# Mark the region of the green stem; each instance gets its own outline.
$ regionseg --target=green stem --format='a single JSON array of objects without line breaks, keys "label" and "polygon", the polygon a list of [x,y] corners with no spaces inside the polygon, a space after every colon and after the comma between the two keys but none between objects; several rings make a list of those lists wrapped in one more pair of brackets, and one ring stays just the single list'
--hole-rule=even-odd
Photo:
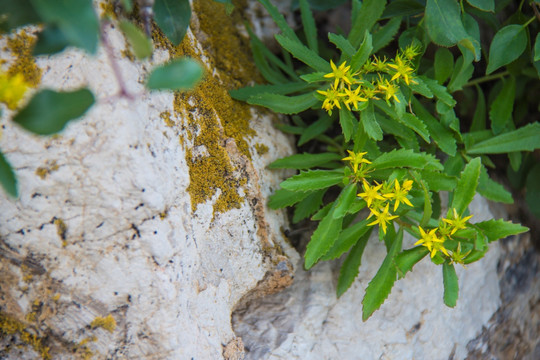
[{"label": "green stem", "polygon": [[532,17],[521,27],[525,28],[533,21],[534,21],[536,17],[534,16]]},{"label": "green stem", "polygon": [[499,73],[482,77],[473,80],[466,83],[463,87],[473,86],[482,83],[502,78],[510,74],[507,70],[503,72]]}]

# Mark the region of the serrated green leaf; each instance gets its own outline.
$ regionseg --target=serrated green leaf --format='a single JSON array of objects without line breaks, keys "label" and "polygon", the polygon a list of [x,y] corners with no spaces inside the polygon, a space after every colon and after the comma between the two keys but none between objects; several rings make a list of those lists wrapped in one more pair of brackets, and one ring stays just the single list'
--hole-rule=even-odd
[{"label": "serrated green leaf", "polygon": [[466,150],[468,154],[486,154],[507,153],[519,151],[532,151],[540,147],[540,123],[532,123],[516,130],[505,133],[475,144]]},{"label": "serrated green leaf", "polygon": [[356,198],[357,194],[357,187],[356,183],[350,183],[342,189],[340,195],[336,201],[335,208],[333,212],[333,217],[336,218],[344,217],[347,213],[350,207]]},{"label": "serrated green leaf", "polygon": [[430,142],[429,135],[429,133],[425,124],[417,117],[412,114],[408,113],[406,113],[401,117],[400,122],[417,133],[419,135],[428,143]]},{"label": "serrated green leaf", "polygon": [[293,155],[283,158],[277,160],[268,165],[269,169],[285,168],[298,169],[308,169],[314,167],[320,166],[332,161],[341,160],[341,155],[334,153],[319,153],[315,154],[309,153],[304,153],[302,154],[297,154]]},{"label": "serrated green leaf", "polygon": [[370,55],[373,51],[372,38],[371,34],[366,31],[364,38],[359,48],[356,52],[352,57],[351,62],[351,72],[354,73],[360,70],[365,63],[368,59]]},{"label": "serrated green leaf", "polygon": [[36,92],[27,105],[23,108],[14,116],[13,121],[28,130],[36,134],[43,135],[49,135],[54,134],[62,130],[69,121],[79,118],[92,106],[95,100],[92,92],[87,89],[81,89],[70,92],[57,92],[47,89]]},{"label": "serrated green leaf", "polygon": [[293,223],[295,224],[304,219],[312,215],[319,210],[323,202],[323,197],[327,189],[316,191],[309,193],[302,193],[305,194],[310,194],[299,202],[295,207],[293,219]]},{"label": "serrated green leaf", "polygon": [[447,47],[455,45],[461,40],[469,37],[463,25],[461,18],[461,13],[459,5],[455,0],[427,0],[425,11],[425,22],[428,34],[433,42],[439,45]]},{"label": "serrated green leaf", "polygon": [[512,114],[514,105],[516,84],[514,76],[511,76],[503,82],[503,87],[491,105],[489,115],[493,132],[496,135],[501,134],[512,120]]},{"label": "serrated green leaf", "polygon": [[377,53],[378,51],[386,46],[393,40],[399,29],[401,24],[401,17],[395,17],[391,19],[386,24],[373,34],[373,48],[372,53]]},{"label": "serrated green leaf", "polygon": [[344,107],[342,107],[339,111],[339,119],[343,134],[347,143],[351,138],[352,134],[355,127],[355,123],[357,124],[358,122],[355,117],[351,111]]},{"label": "serrated green leaf", "polygon": [[508,191],[500,184],[491,179],[488,174],[486,168],[482,165],[477,191],[485,198],[492,201],[500,202],[508,204],[512,204],[513,202],[512,194]]},{"label": "serrated green leaf", "polygon": [[407,272],[411,271],[414,266],[428,254],[429,254],[429,250],[424,246],[418,246],[413,248],[405,250],[397,255],[395,259],[395,263],[398,270],[398,274],[400,278],[403,278]]},{"label": "serrated green leaf", "polygon": [[373,27],[382,14],[386,5],[387,0],[364,0],[357,14],[354,18],[348,38],[348,39],[354,47],[358,47],[363,39],[363,35]]},{"label": "serrated green leaf", "polygon": [[150,74],[147,83],[147,88],[153,90],[188,90],[193,88],[203,77],[203,67],[196,61],[189,58],[180,58],[163,65],[154,68]]},{"label": "serrated green leaf", "polygon": [[119,27],[126,37],[129,43],[132,48],[135,55],[138,59],[143,59],[150,56],[152,54],[153,48],[151,40],[136,26],[130,22],[125,20],[119,22]]},{"label": "serrated green leaf", "polygon": [[362,318],[364,322],[381,306],[388,296],[397,278],[397,270],[394,261],[395,256],[401,251],[403,235],[403,230],[400,228],[392,245],[381,266],[374,277],[369,283],[366,289],[364,298],[362,302],[363,306],[362,313]]},{"label": "serrated green leaf", "polygon": [[334,204],[334,202],[331,202],[327,204],[313,215],[311,218],[312,221],[319,221],[323,219],[329,213],[332,208]]},{"label": "serrated green leaf", "polygon": [[415,92],[427,98],[433,98],[434,94],[433,93],[428,86],[424,82],[421,78],[418,77],[414,79],[414,84],[412,81],[408,86],[409,88]]},{"label": "serrated green leaf", "polygon": [[301,173],[290,178],[281,183],[282,188],[292,191],[311,191],[326,188],[341,183],[343,178],[343,171],[312,170],[301,172]]},{"label": "serrated green leaf", "polygon": [[369,167],[378,170],[390,168],[400,168],[404,167],[416,169],[421,169],[442,170],[443,168],[442,164],[432,155],[424,153],[416,153],[409,149],[399,149],[384,153],[380,156],[372,161]]},{"label": "serrated green leaf", "polygon": [[311,84],[307,84],[304,82],[290,82],[285,84],[271,85],[259,85],[251,86],[229,91],[229,93],[233,99],[244,101],[246,101],[249,97],[264,93],[270,93],[283,95],[287,95],[292,93],[304,91],[312,88]]},{"label": "serrated green leaf", "polygon": [[311,192],[299,192],[291,191],[284,189],[279,189],[272,194],[269,199],[268,206],[272,209],[278,209],[286,207],[291,206],[303,200],[311,194]]},{"label": "serrated green leaf", "polygon": [[383,136],[382,130],[376,120],[374,110],[373,103],[374,102],[370,101],[367,108],[361,112],[361,119],[360,123],[362,124],[364,130],[368,137],[376,141],[382,140]]},{"label": "serrated green leaf", "polygon": [[486,71],[486,74],[489,74],[503,66],[506,65],[515,60],[524,52],[527,44],[527,35],[525,29],[522,25],[512,24],[513,25],[508,25],[500,29],[494,36],[490,46],[488,63]]},{"label": "serrated green leaf", "polygon": [[445,262],[442,267],[443,278],[444,292],[444,303],[449,307],[454,307],[456,306],[459,293],[459,289],[458,278],[454,268],[453,264],[449,264]]},{"label": "serrated green leaf", "polygon": [[468,83],[472,76],[474,71],[474,67],[472,63],[473,59],[471,56],[468,60],[461,55],[457,60],[455,64],[453,73],[447,87],[450,92],[452,93],[460,90]]},{"label": "serrated green leaf", "polygon": [[350,59],[356,52],[356,50],[347,39],[340,35],[332,33],[328,33],[328,37],[329,41],[335,45],[342,53],[346,55],[346,58]]},{"label": "serrated green leaf", "polygon": [[459,178],[456,189],[453,194],[454,194],[451,208],[455,209],[460,216],[464,213],[475,194],[478,184],[480,175],[481,163],[481,159],[478,157],[472,160],[466,165]]},{"label": "serrated green leaf", "polygon": [[451,156],[454,156],[457,150],[457,146],[456,141],[451,132],[440,124],[440,122],[431,115],[415,97],[413,97],[412,102],[413,108],[416,114],[426,125],[430,134],[433,139],[437,144],[441,150]]},{"label": "serrated green leaf", "polygon": [[324,77],[325,73],[323,72],[312,72],[314,73],[305,74],[300,76],[300,78],[306,82],[311,83],[326,81],[329,79]]},{"label": "serrated green leaf", "polygon": [[58,27],[53,25],[49,25],[44,27],[42,31],[38,33],[38,38],[32,52],[33,56],[44,55],[50,55],[58,53],[62,51],[67,47],[70,46],[70,42],[65,36],[63,32]]},{"label": "serrated green leaf", "polygon": [[298,43],[301,43],[294,31],[287,23],[285,19],[278,9],[267,0],[258,0],[265,8],[268,12],[276,24],[280,29],[285,36]]},{"label": "serrated green leaf", "polygon": [[266,107],[276,112],[286,114],[295,114],[306,110],[317,104],[319,101],[312,92],[301,95],[290,96],[268,93],[261,93],[248,98],[247,102],[252,105],[258,105]]},{"label": "serrated green leaf", "polygon": [[319,119],[309,126],[302,132],[298,142],[298,147],[304,144],[322,134],[328,129],[329,129],[333,122],[329,116],[325,114],[319,118]]},{"label": "serrated green leaf", "polygon": [[436,97],[438,99],[448,106],[453,107],[456,105],[456,102],[445,86],[439,84],[437,81],[424,76],[420,76],[419,79],[424,82],[433,93]]},{"label": "serrated green leaf", "polygon": [[434,64],[435,78],[441,85],[447,80],[448,80],[453,71],[454,63],[454,58],[451,52],[446,48],[439,48],[435,54]]},{"label": "serrated green leaf", "polygon": [[282,35],[277,34],[275,37],[279,44],[292,55],[296,58],[312,68],[317,71],[328,73],[331,72],[330,64],[316,53],[300,43],[290,39]]},{"label": "serrated green leaf", "polygon": [[491,242],[508,237],[509,236],[515,235],[529,231],[529,228],[519,224],[515,224],[509,221],[508,222],[501,219],[497,220],[493,219],[487,221],[475,223],[473,226],[481,230],[483,234],[487,237],[488,241]]},{"label": "serrated green leaf", "polygon": [[419,14],[424,11],[424,6],[422,3],[415,0],[394,0],[388,4],[383,13],[380,19],[385,19],[397,17],[404,17]]},{"label": "serrated green leaf", "polygon": [[324,217],[317,228],[314,232],[306,248],[304,267],[309,270],[333,245],[339,235],[342,226],[343,218],[334,218],[333,214],[335,207],[332,207],[328,214]]},{"label": "serrated green leaf", "polygon": [[32,5],[43,21],[56,26],[60,29],[65,37],[69,41],[70,45],[78,47],[86,51],[91,54],[95,54],[97,49],[99,32],[99,22],[91,0],[68,1],[60,0],[31,0]]},{"label": "serrated green leaf", "polygon": [[350,226],[344,229],[340,234],[338,238],[331,248],[321,259],[323,261],[336,259],[346,252],[354,245],[361,240],[367,241],[374,227],[368,225],[372,220],[365,219]]},{"label": "serrated green leaf", "polygon": [[314,18],[309,6],[308,2],[305,0],[300,0],[300,4],[301,16],[303,27],[304,33],[305,33],[309,48],[318,54],[318,42],[317,31]]},{"label": "serrated green leaf", "polygon": [[18,198],[18,192],[17,179],[13,170],[10,164],[4,156],[0,150],[0,183],[8,195],[14,198]]},{"label": "serrated green leaf", "polygon": [[351,286],[357,276],[359,272],[359,268],[361,264],[361,260],[365,247],[369,239],[371,232],[373,228],[369,228],[367,232],[356,241],[350,252],[343,263],[341,268],[336,291],[337,291],[337,297],[339,297],[345,293],[347,289]]},{"label": "serrated green leaf", "polygon": [[486,104],[485,97],[483,91],[479,85],[476,85],[477,95],[476,103],[476,107],[471,126],[470,131],[478,131],[486,129]]},{"label": "serrated green leaf", "polygon": [[483,11],[485,11],[494,12],[495,8],[495,4],[494,0],[467,0],[468,3],[472,6]]},{"label": "serrated green leaf", "polygon": [[427,170],[421,170],[420,174],[422,178],[427,184],[430,191],[450,191],[454,190],[457,184],[457,179],[453,176],[447,175],[443,173]]}]

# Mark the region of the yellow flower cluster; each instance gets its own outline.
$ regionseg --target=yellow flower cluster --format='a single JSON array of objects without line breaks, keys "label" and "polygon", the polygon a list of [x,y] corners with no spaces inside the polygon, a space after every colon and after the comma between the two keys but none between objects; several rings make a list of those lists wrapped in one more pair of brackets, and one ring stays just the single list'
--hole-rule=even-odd
[{"label": "yellow flower cluster", "polygon": [[0,102],[5,104],[10,109],[16,109],[20,101],[24,96],[29,86],[25,81],[23,75],[19,73],[11,76],[0,71]]},{"label": "yellow flower cluster", "polygon": [[350,111],[352,107],[355,111],[359,110],[358,104],[373,99],[378,99],[377,95],[382,95],[387,102],[393,99],[397,102],[400,102],[397,96],[399,89],[398,81],[403,80],[407,85],[414,83],[414,69],[412,66],[412,60],[420,53],[418,48],[413,46],[409,46],[398,54],[392,62],[374,56],[372,60],[368,60],[364,66],[358,71],[353,73],[351,70],[351,66],[346,64],[346,61],[336,66],[331,59],[330,63],[332,71],[323,77],[332,80],[329,88],[325,90],[316,90],[320,95],[324,96],[322,107],[331,115],[334,108],[341,109],[343,104]]},{"label": "yellow flower cluster", "polygon": [[401,203],[413,206],[407,197],[408,192],[412,189],[413,180],[405,180],[401,185],[396,178],[392,184],[385,181],[379,185],[375,180],[373,185],[366,180],[369,169],[367,165],[372,163],[363,157],[368,153],[364,152],[356,153],[348,150],[349,156],[342,159],[344,161],[349,161],[354,174],[354,181],[362,181],[364,192],[358,194],[357,196],[362,198],[366,203],[371,212],[368,218],[374,216],[377,218],[368,225],[372,226],[378,224],[386,234],[387,225],[392,220],[399,216],[393,215],[389,212],[391,202],[394,202],[393,212],[396,212]]},{"label": "yellow flower cluster", "polygon": [[421,238],[413,245],[423,245],[430,251],[432,259],[438,252],[440,252],[447,256],[453,262],[463,264],[464,259],[470,252],[470,251],[464,254],[461,253],[461,245],[459,242],[457,249],[450,254],[444,245],[446,240],[451,240],[453,235],[459,230],[467,228],[467,223],[470,218],[472,218],[472,215],[464,217],[458,215],[455,207],[453,210],[453,216],[449,218],[443,218],[439,226],[439,227],[426,231],[420,227],[419,228]]}]

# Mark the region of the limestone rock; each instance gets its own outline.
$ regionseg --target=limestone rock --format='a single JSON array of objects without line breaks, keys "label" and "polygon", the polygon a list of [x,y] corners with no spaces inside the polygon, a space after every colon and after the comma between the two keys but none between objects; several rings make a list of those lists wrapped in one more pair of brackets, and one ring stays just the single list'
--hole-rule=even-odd
[{"label": "limestone rock", "polygon": [[[0,192],[0,325],[0,357],[10,359],[35,359],[38,353],[57,359],[81,358],[91,355],[97,359],[212,359],[241,357],[242,346],[232,330],[230,315],[237,301],[259,285],[265,293],[290,284],[291,261],[299,258],[281,234],[284,214],[266,209],[267,198],[283,178],[284,172],[268,172],[264,167],[274,160],[292,153],[291,141],[274,127],[275,116],[230,99],[227,90],[247,85],[258,76],[250,59],[246,38],[235,28],[243,26],[240,12],[227,17],[223,7],[210,0],[194,2],[194,20],[184,42],[175,48],[155,32],[156,53],[150,62],[132,62],[122,34],[112,25],[105,31],[126,88],[135,100],[118,97],[118,86],[103,47],[94,58],[72,48],[56,56],[36,60],[42,74],[39,88],[72,89],[87,85],[99,100],[80,121],[72,122],[58,137],[33,136],[7,120],[9,112],[3,117],[0,147],[18,174],[20,198],[13,201]],[[206,80],[192,93],[145,92],[143,84],[149,69],[173,57],[186,54],[202,60],[206,69]],[[2,58],[13,62],[10,51],[2,51]],[[276,273],[280,281],[264,282]],[[8,38],[4,37],[0,45],[3,49]]]}]

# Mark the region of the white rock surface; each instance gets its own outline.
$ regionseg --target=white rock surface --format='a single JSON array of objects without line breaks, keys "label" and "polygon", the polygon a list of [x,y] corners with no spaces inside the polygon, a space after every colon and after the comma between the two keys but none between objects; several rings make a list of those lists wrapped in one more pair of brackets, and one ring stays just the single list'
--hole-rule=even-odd
[{"label": "white rock surface", "polygon": [[[0,260],[2,281],[0,306],[1,314],[22,323],[46,343],[54,359],[76,358],[89,349],[96,358],[157,359],[221,359],[226,344],[235,340],[230,317],[234,305],[281,262],[281,270],[289,270],[283,251],[293,259],[299,258],[284,240],[280,228],[285,219],[282,212],[265,212],[266,197],[281,180],[284,173],[265,171],[267,163],[292,153],[290,141],[272,126],[273,116],[254,113],[256,135],[247,138],[252,154],[252,161],[239,153],[233,140],[225,137],[221,140],[227,149],[237,176],[246,181],[237,191],[245,198],[240,207],[214,214],[213,204],[222,190],[192,211],[191,198],[187,190],[190,180],[185,151],[193,146],[183,128],[187,120],[173,109],[173,94],[165,92],[144,93],[143,82],[152,64],[132,62],[121,55],[126,42],[116,29],[108,29],[107,34],[128,90],[137,96],[134,101],[114,98],[118,90],[109,62],[102,47],[95,58],[71,49],[53,58],[41,58],[37,65],[44,70],[40,87],[66,90],[88,85],[99,101],[81,120],[72,123],[57,137],[40,137],[32,135],[8,121],[9,113],[2,118],[3,129],[0,147],[16,171],[19,182],[20,199],[12,200],[0,190]],[[33,359],[38,355],[30,346],[9,352],[10,341],[19,341],[10,337],[0,340],[0,358]],[[110,333],[100,328],[92,329],[89,325],[96,317],[114,316],[118,327]],[[157,50],[152,62],[159,65],[170,57],[165,50]],[[202,51],[196,36],[191,31],[187,34],[195,50]],[[167,110],[176,125],[170,127],[159,115]],[[270,149],[266,154],[257,155],[255,144],[264,144]],[[241,341],[237,350],[226,354],[230,359],[241,354]],[[36,173],[39,167],[51,169],[41,178]],[[203,53],[200,58],[211,60],[211,55]]]},{"label": "white rock surface", "polygon": [[[500,292],[496,268],[499,255],[499,243],[490,243],[490,250],[482,260],[466,268],[456,267],[460,288],[458,304],[454,309],[444,306],[441,267],[433,265],[427,258],[423,260],[403,279],[396,282],[389,297],[378,311],[366,322],[362,321],[362,301],[368,282],[372,279],[386,255],[385,245],[378,241],[375,233],[368,243],[363,256],[359,274],[354,284],[340,299],[336,299],[335,289],[339,263],[321,263],[306,273],[298,263],[293,285],[280,293],[269,296],[236,313],[234,319],[235,332],[243,339],[247,352],[247,359],[461,359],[467,355],[466,344],[480,333],[500,304]],[[475,214],[474,221],[482,221],[492,218],[486,201],[477,196],[471,205],[471,213]],[[411,247],[415,241],[406,233],[404,239],[404,248]]]}]

